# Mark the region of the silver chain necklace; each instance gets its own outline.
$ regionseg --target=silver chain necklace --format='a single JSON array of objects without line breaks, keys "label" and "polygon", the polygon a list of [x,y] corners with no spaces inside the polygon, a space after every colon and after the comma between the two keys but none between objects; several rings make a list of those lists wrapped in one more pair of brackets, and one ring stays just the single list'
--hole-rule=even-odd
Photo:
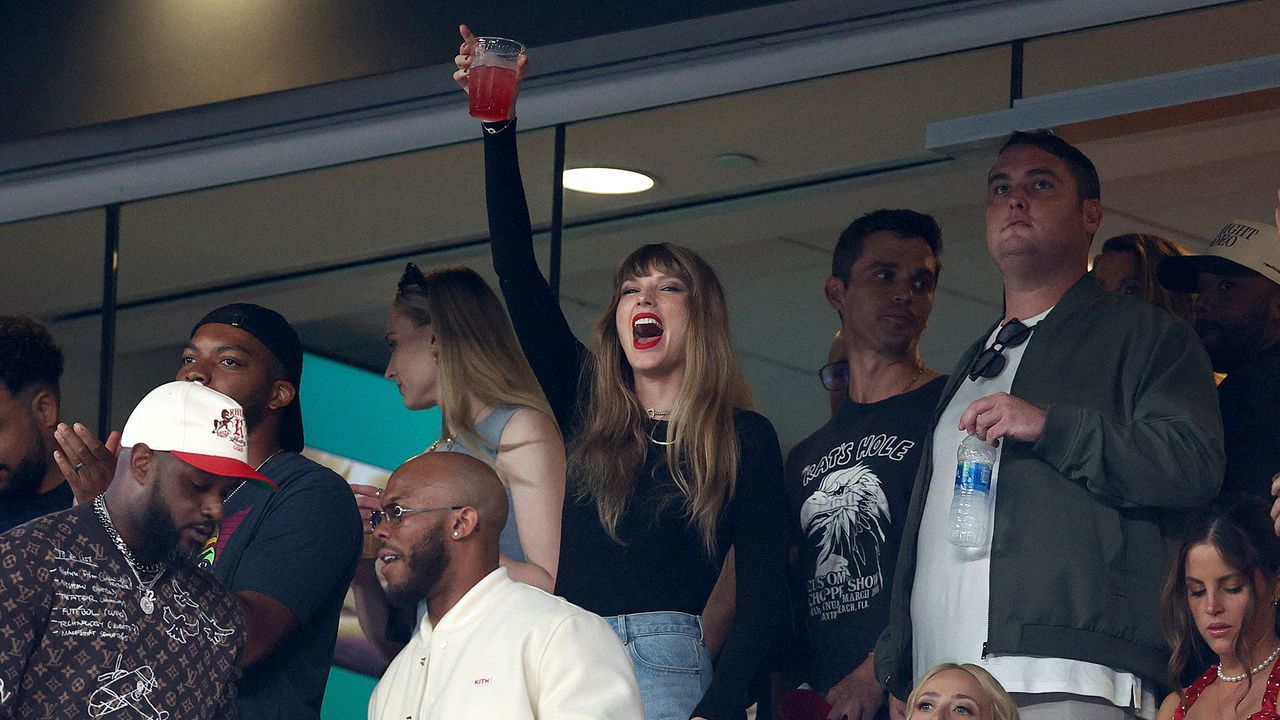
[{"label": "silver chain necklace", "polygon": [[[94,511],[105,530],[123,556],[127,565],[137,581],[140,595],[139,606],[148,615],[153,614],[155,607],[155,594],[153,588],[164,575],[166,567],[163,561],[154,565],[143,565],[137,562],[113,524],[107,511],[104,495],[99,495],[94,502]],[[144,574],[153,576],[145,582],[142,577]]]},{"label": "silver chain necklace", "polygon": [[1245,672],[1235,675],[1227,675],[1223,673],[1220,663],[1217,670],[1218,679],[1227,682],[1238,682],[1242,681],[1248,677],[1259,672],[1267,667],[1280,656],[1280,645],[1277,646],[1270,655],[1259,664]]},{"label": "silver chain necklace", "polygon": [[[245,485],[247,481],[243,480],[223,499],[224,506],[229,502],[236,493]],[[261,469],[277,455],[284,451],[284,448],[280,448],[269,456],[255,468],[255,471],[261,471]]]}]

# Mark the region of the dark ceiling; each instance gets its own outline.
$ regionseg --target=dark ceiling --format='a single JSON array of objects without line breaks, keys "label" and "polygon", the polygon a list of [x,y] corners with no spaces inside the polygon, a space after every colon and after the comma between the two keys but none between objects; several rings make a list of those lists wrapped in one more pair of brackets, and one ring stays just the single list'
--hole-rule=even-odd
[{"label": "dark ceiling", "polygon": [[347,0],[223,0],[219,2],[174,2],[170,0],[128,0],[124,2],[0,3],[0,143],[91,125],[308,86],[449,62],[457,45],[456,24],[467,21],[479,34],[500,34],[542,47],[621,33],[617,50],[606,42],[592,48],[607,62],[671,50],[651,41],[627,42],[626,32],[703,20],[673,42],[717,44],[790,29],[801,30],[834,21],[847,21],[953,3],[940,0],[673,0],[594,0],[545,0],[513,2],[351,2]]}]

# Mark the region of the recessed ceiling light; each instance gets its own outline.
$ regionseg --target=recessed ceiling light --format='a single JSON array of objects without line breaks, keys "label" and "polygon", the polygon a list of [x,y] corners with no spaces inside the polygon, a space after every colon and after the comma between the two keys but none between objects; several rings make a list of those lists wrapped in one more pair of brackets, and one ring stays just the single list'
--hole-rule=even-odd
[{"label": "recessed ceiling light", "polygon": [[652,188],[655,184],[652,178],[641,173],[617,168],[586,167],[565,170],[563,174],[563,183],[565,188],[585,193],[602,194],[625,194],[643,192]]},{"label": "recessed ceiling light", "polygon": [[754,156],[741,153],[727,153],[716,156],[716,160],[719,165],[727,169],[744,169],[752,167],[756,165],[758,161]]}]

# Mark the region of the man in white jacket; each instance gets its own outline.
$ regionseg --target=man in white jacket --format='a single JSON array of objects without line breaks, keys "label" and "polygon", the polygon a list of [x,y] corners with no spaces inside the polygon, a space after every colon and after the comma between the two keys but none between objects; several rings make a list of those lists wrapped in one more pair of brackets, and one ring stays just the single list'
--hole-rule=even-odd
[{"label": "man in white jacket", "polygon": [[479,460],[457,453],[433,451],[409,460],[394,472],[383,495],[382,510],[373,514],[374,533],[383,544],[378,556],[390,601],[410,607],[425,599],[428,611],[406,648],[395,658],[374,691],[369,705],[369,720],[500,718],[507,720],[641,720],[644,708],[628,657],[616,634],[600,617],[545,592],[512,580],[500,566],[498,540],[507,516],[507,493],[493,470]]}]

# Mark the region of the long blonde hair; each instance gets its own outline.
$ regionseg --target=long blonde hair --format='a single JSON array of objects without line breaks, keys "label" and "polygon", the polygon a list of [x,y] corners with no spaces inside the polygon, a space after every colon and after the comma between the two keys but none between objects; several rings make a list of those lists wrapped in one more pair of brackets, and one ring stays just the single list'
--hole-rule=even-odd
[{"label": "long blonde hair", "polygon": [[537,380],[520,347],[507,314],[493,291],[479,274],[467,267],[445,267],[423,273],[424,284],[404,282],[394,297],[392,306],[415,325],[434,333],[437,339],[439,404],[442,412],[442,436],[462,440],[472,447],[496,453],[497,449],[478,436],[473,419],[480,408],[471,406],[473,396],[482,406],[519,405],[533,408],[554,417]]},{"label": "long blonde hair", "polygon": [[910,694],[907,701],[908,718],[910,717],[924,686],[930,679],[944,671],[957,670],[964,672],[971,676],[988,695],[992,705],[994,720],[1019,720],[1019,713],[1015,702],[1003,687],[986,669],[974,664],[959,664],[947,662],[936,666],[928,671],[920,680]]},{"label": "long blonde hair", "polygon": [[635,395],[633,371],[623,352],[615,320],[623,282],[657,272],[681,279],[686,284],[689,319],[684,374],[680,391],[667,419],[666,460],[672,476],[682,493],[680,501],[692,524],[697,526],[709,557],[717,553],[717,525],[724,508],[733,495],[739,459],[739,445],[735,431],[734,411],[754,408],[755,400],[731,345],[728,312],[722,287],[711,267],[691,249],[665,243],[644,245],[622,261],[614,276],[614,298],[596,323],[593,352],[584,371],[591,384],[584,427],[569,460],[580,485],[576,490],[578,498],[594,498],[601,522],[614,541],[620,541],[617,527],[631,500],[647,450],[646,412]]}]

